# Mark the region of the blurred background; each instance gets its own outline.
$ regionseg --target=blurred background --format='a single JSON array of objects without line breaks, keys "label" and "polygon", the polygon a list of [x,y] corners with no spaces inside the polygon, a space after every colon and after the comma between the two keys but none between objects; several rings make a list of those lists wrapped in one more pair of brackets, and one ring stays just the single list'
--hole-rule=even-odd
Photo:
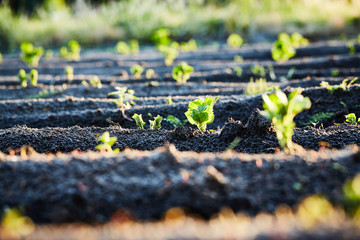
[{"label": "blurred background", "polygon": [[359,34],[360,24],[360,0],[198,0],[0,0],[0,51],[9,52],[18,48],[21,42],[27,41],[46,47],[56,47],[72,39],[77,40],[81,45],[92,47],[109,44],[122,40],[137,39],[143,44],[151,43],[150,38],[155,29],[168,28],[174,40],[181,41],[193,38],[204,43],[216,40],[224,40],[232,33],[238,33],[248,42],[264,42],[274,40],[279,32],[299,32],[311,40],[327,38],[343,38]]}]

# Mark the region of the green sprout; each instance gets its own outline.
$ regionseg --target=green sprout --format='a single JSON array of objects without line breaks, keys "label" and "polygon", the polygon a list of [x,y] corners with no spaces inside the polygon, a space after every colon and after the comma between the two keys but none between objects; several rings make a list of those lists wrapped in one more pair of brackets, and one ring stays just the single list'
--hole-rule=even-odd
[{"label": "green sprout", "polygon": [[26,74],[26,71],[24,69],[20,69],[19,71],[18,78],[21,84],[22,89],[23,88],[26,88],[28,86],[27,82],[30,81],[30,84],[34,86],[37,86],[38,76],[38,71],[36,69],[32,69],[29,74]]},{"label": "green sprout", "polygon": [[153,78],[155,74],[155,71],[152,69],[147,69],[145,75],[146,78],[149,79]]},{"label": "green sprout", "polygon": [[[89,84],[93,87],[100,88],[98,89],[102,88],[102,84],[100,78],[98,76],[94,75],[95,76],[91,76],[89,80]],[[83,83],[82,84],[86,86],[88,86],[87,82],[85,80],[81,82]]]},{"label": "green sprout", "polygon": [[135,105],[134,100],[138,99],[136,98],[138,97],[134,96],[134,90],[129,89],[128,91],[127,87],[116,87],[117,91],[109,93],[109,95],[115,95],[119,98],[113,102],[119,107],[123,117],[128,120],[130,121],[134,121],[132,119],[127,117],[125,113],[126,110],[131,109],[132,105]]},{"label": "green sprout", "polygon": [[332,69],[331,76],[335,77],[339,75],[339,70],[338,69],[334,69],[333,71]]},{"label": "green sprout", "polygon": [[159,86],[159,82],[157,81],[148,81],[147,83],[146,81],[146,86],[149,87],[158,87]]},{"label": "green sprout", "polygon": [[349,79],[344,79],[341,84],[337,85],[331,85],[327,82],[326,81],[322,81],[320,84],[320,86],[325,88],[332,94],[336,91],[342,89],[340,90],[346,91],[350,91],[350,88],[354,82],[358,80],[358,78],[356,77],[348,83]]},{"label": "green sprout", "polygon": [[165,45],[169,45],[171,42],[170,36],[171,34],[169,30],[164,28],[159,28],[161,29],[156,30],[153,34],[151,38],[151,39],[154,43],[156,46]]},{"label": "green sprout", "polygon": [[245,94],[248,95],[254,95],[262,93],[269,91],[271,91],[278,88],[278,86],[274,87],[267,83],[265,78],[260,78],[255,80],[255,83],[253,78],[250,78],[250,81],[247,86],[245,90]]},{"label": "green sprout", "polygon": [[187,42],[182,42],[180,45],[180,47],[181,51],[186,52],[191,52],[196,50],[197,48],[197,44],[195,40],[193,39],[191,39]]},{"label": "green sprout", "polygon": [[178,118],[172,115],[168,115],[167,118],[164,119],[164,121],[168,122],[172,125],[173,125],[174,128],[179,127],[184,125],[187,120],[182,121]]},{"label": "green sprout", "polygon": [[37,67],[40,59],[43,54],[44,50],[42,47],[37,47],[35,48],[32,43],[28,42],[23,42],[20,47],[21,51],[20,56],[21,60],[28,64],[28,65],[33,67]]},{"label": "green sprout", "polygon": [[123,41],[119,41],[116,45],[116,51],[121,54],[125,55],[129,55],[131,52],[131,50],[127,43]]},{"label": "green sprout", "polygon": [[357,52],[356,51],[355,45],[353,41],[348,41],[346,45],[349,51],[350,56],[351,55],[353,55]]},{"label": "green sprout", "polygon": [[154,116],[154,120],[149,120],[150,125],[150,129],[155,130],[160,130],[161,126],[161,122],[163,119],[164,118],[159,115],[158,114],[155,118]]},{"label": "green sprout", "polygon": [[237,77],[241,77],[242,75],[243,69],[240,67],[234,67],[233,69]]},{"label": "green sprout", "polygon": [[62,46],[60,49],[60,57],[64,58],[68,60],[79,61],[80,59],[80,54],[81,48],[80,44],[76,41],[74,40],[70,40],[72,41],[69,41],[67,46]]},{"label": "green sprout", "polygon": [[166,99],[167,104],[169,105],[173,104],[172,97],[169,95]]},{"label": "green sprout", "polygon": [[1,52],[0,55],[0,65],[2,63],[3,59]]},{"label": "green sprout", "polygon": [[57,90],[53,87],[55,86],[50,86],[50,89],[44,89],[40,91],[36,94],[30,95],[25,98],[30,99],[47,98],[49,97],[62,94],[63,93],[65,89],[63,88],[61,88]]},{"label": "green sprout", "polygon": [[162,53],[165,59],[165,65],[168,66],[172,65],[174,60],[178,57],[179,53],[179,45],[177,42],[173,42],[169,45],[160,45],[158,46],[158,50]]},{"label": "green sprout", "polygon": [[36,86],[37,86],[38,76],[38,71],[36,69],[32,69],[30,73],[29,72],[30,83],[31,85]]},{"label": "green sprout", "polygon": [[49,50],[46,50],[45,54],[45,58],[48,60],[52,59],[53,57],[53,51],[51,49],[47,49]]},{"label": "green sprout", "polygon": [[103,143],[96,146],[96,149],[102,152],[107,152],[118,153],[119,151],[119,149],[117,148],[113,150],[112,147],[112,145],[116,143],[117,139],[116,137],[110,137],[110,135],[108,131],[105,131],[98,139],[98,141],[100,141]]},{"label": "green sprout", "polygon": [[266,71],[264,67],[258,64],[256,64],[251,67],[251,71],[255,76],[264,77],[266,76]]},{"label": "green sprout", "polygon": [[244,61],[243,57],[242,57],[238,55],[237,54],[234,58],[234,61],[240,63],[242,63]]},{"label": "green sprout", "polygon": [[27,83],[28,79],[27,80],[27,75],[24,69],[20,69],[18,74],[18,78],[21,84],[22,89],[23,88],[26,88],[27,87]]},{"label": "green sprout", "polygon": [[140,66],[142,65],[136,64],[132,66],[130,70],[130,71],[135,77],[135,79],[140,79],[141,77],[142,72],[143,74],[144,68],[145,67]]},{"label": "green sprout", "polygon": [[295,56],[296,52],[296,51],[292,45],[291,39],[289,35],[285,33],[281,33],[280,35],[279,33],[278,39],[273,45],[271,50],[272,54],[272,58],[277,61],[285,61]]},{"label": "green sprout", "polygon": [[305,123],[302,123],[300,124],[304,126],[312,124],[315,126],[319,123],[321,123],[327,120],[333,118],[331,117],[335,116],[335,113],[331,112],[319,112],[310,117],[309,121]]},{"label": "green sprout", "polygon": [[292,142],[293,128],[296,126],[293,120],[296,115],[302,111],[311,107],[311,103],[309,98],[307,97],[304,98],[301,94],[301,89],[297,88],[287,96],[287,95],[278,89],[275,94],[266,95],[265,93],[262,97],[263,99],[263,105],[264,111],[262,111],[262,115],[271,120],[275,128],[277,137],[280,145],[282,149],[286,152],[292,153],[294,150],[296,145]]},{"label": "green sprout", "polygon": [[274,43],[272,48],[271,50],[273,59],[277,61],[286,61],[291,58],[295,56],[296,52],[295,48],[299,48],[299,47],[308,45],[309,41],[300,34],[295,32],[290,37],[288,34],[284,33],[280,33],[278,36],[278,40]]},{"label": "green sprout", "polygon": [[213,107],[217,100],[218,100],[218,96],[213,98],[209,96],[204,99],[197,99],[189,103],[188,107],[188,111],[185,114],[189,122],[194,125],[197,125],[198,129],[203,131],[206,130],[207,124],[212,123],[214,119]]},{"label": "green sprout", "polygon": [[136,40],[134,39],[129,41],[130,49],[131,53],[134,55],[136,55],[139,51],[139,42]]},{"label": "green sprout", "polygon": [[180,62],[182,63],[174,67],[172,73],[172,77],[180,84],[185,84],[190,77],[194,70],[194,68],[186,63],[187,62]]},{"label": "green sprout", "polygon": [[68,82],[72,82],[74,78],[74,70],[72,66],[67,65],[64,70],[64,72],[68,81]]},{"label": "green sprout", "polygon": [[142,130],[144,130],[144,125],[147,124],[143,121],[142,116],[142,114],[138,115],[140,114],[135,114],[131,117],[135,120],[137,126]]},{"label": "green sprout", "polygon": [[351,123],[353,125],[357,125],[358,122],[360,122],[360,118],[359,117],[356,121],[356,115],[353,113],[351,113],[345,116],[346,118],[346,122]]},{"label": "green sprout", "polygon": [[234,33],[230,35],[227,40],[227,45],[232,48],[239,48],[243,43],[243,39],[238,34]]}]

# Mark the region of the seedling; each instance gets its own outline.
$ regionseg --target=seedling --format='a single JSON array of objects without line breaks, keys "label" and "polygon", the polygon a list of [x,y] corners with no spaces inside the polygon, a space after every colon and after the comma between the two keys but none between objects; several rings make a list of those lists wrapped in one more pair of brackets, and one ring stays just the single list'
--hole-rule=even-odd
[{"label": "seedling", "polygon": [[65,89],[63,88],[61,88],[57,90],[55,90],[54,86],[50,86],[50,89],[44,89],[39,92],[36,94],[30,95],[25,98],[31,99],[46,98],[53,96],[58,95],[59,95],[64,92]]},{"label": "seedling", "polygon": [[150,125],[150,129],[155,130],[160,130],[161,126],[161,122],[163,119],[164,118],[159,115],[156,115],[158,116],[153,119],[155,120],[149,120]]},{"label": "seedling", "polygon": [[172,73],[172,77],[180,84],[185,84],[190,77],[194,70],[194,68],[186,63],[187,62],[181,62],[181,64],[174,67]]},{"label": "seedling", "polygon": [[158,87],[159,86],[159,82],[157,81],[148,81],[150,82],[146,82],[146,86],[149,87]]},{"label": "seedling", "polygon": [[137,98],[138,97],[134,96],[134,90],[129,89],[129,90],[125,87],[116,87],[117,91],[109,93],[109,95],[114,95],[118,96],[118,99],[113,102],[119,107],[123,117],[128,120],[130,121],[134,121],[132,119],[127,117],[125,113],[125,111],[129,109],[135,104],[134,102]]},{"label": "seedling", "polygon": [[155,74],[155,71],[152,69],[147,69],[145,75],[145,76],[147,79],[151,79]]},{"label": "seedling", "polygon": [[139,42],[136,40],[131,40],[129,41],[130,49],[131,53],[134,55],[136,55],[139,51]]},{"label": "seedling", "polygon": [[43,54],[44,50],[42,47],[39,47],[35,48],[32,43],[27,42],[23,42],[20,47],[21,49],[21,55],[20,53],[21,60],[28,64],[28,66],[35,67],[37,67],[40,59]]},{"label": "seedling", "polygon": [[238,55],[237,54],[234,58],[235,63],[236,62],[241,63],[243,62],[243,57],[242,57]]},{"label": "seedling", "polygon": [[173,125],[174,128],[179,127],[184,125],[184,124],[187,120],[182,121],[178,118],[172,115],[168,115],[167,118],[164,119],[164,121],[168,122]]},{"label": "seedling", "polygon": [[344,79],[341,84],[337,85],[331,85],[327,82],[326,81],[322,81],[320,84],[320,86],[325,88],[332,94],[336,91],[342,89],[340,90],[346,91],[350,91],[350,88],[354,82],[358,80],[358,78],[356,77],[348,83],[349,79]]},{"label": "seedling", "polygon": [[1,64],[3,60],[2,55],[0,52],[0,64]]},{"label": "seedling", "polygon": [[76,41],[74,40],[70,40],[72,41],[69,41],[67,46],[62,46],[60,49],[60,57],[64,58],[68,60],[79,61],[80,59],[80,54],[81,48],[80,44]]},{"label": "seedling", "polygon": [[262,93],[276,89],[279,86],[271,86],[271,85],[267,83],[265,78],[260,78],[255,80],[255,83],[253,78],[250,78],[250,81],[247,86],[245,90],[245,94],[248,95],[254,95]]},{"label": "seedling", "polygon": [[335,69],[333,70],[332,70],[331,74],[334,78],[335,77],[339,75],[339,70]]},{"label": "seedling", "polygon": [[135,114],[131,117],[135,120],[137,126],[142,130],[144,130],[144,125],[147,124],[143,121],[142,116],[142,114],[138,115],[140,114]]},{"label": "seedling", "polygon": [[266,71],[264,67],[260,65],[256,64],[257,65],[254,65],[251,67],[251,71],[255,76],[264,77],[266,76]]},{"label": "seedling", "polygon": [[179,53],[179,45],[177,42],[173,42],[169,45],[160,45],[158,46],[158,50],[162,53],[165,59],[165,65],[168,66],[172,65],[174,60],[178,57]]},{"label": "seedling", "polygon": [[18,78],[21,84],[21,87],[26,88],[28,86],[27,82],[30,81],[30,84],[34,86],[37,86],[38,76],[38,71],[36,69],[32,69],[29,74],[26,74],[25,70],[24,69],[20,69],[19,71]]},{"label": "seedling", "polygon": [[351,113],[345,116],[346,118],[346,122],[351,123],[353,125],[357,125],[358,122],[360,122],[360,118],[359,117],[356,121],[356,115],[353,113]]},{"label": "seedling", "polygon": [[238,48],[243,44],[243,40],[238,34],[234,33],[230,35],[227,40],[227,45],[232,48]]},{"label": "seedling", "polygon": [[132,66],[130,70],[130,71],[135,77],[135,79],[140,79],[141,77],[142,72],[143,74],[144,69],[145,68],[140,65],[136,64]]},{"label": "seedling", "polygon": [[98,139],[98,141],[100,141],[103,143],[96,146],[96,149],[102,152],[107,152],[118,153],[119,151],[119,149],[117,148],[113,150],[112,147],[112,146],[117,140],[117,138],[115,137],[110,137],[110,135],[108,131],[105,131]]},{"label": "seedling", "polygon": [[347,47],[349,51],[350,56],[351,55],[354,55],[356,53],[356,49],[353,41],[348,41],[347,43]]},{"label": "seedling", "polygon": [[47,51],[46,49],[45,55],[45,59],[49,60],[53,58],[53,51],[49,49]]},{"label": "seedling", "polygon": [[166,99],[167,104],[169,105],[173,104],[172,97],[170,96],[169,95]]},{"label": "seedling", "polygon": [[309,121],[305,123],[301,123],[301,125],[306,126],[311,124],[315,126],[319,123],[321,123],[330,119],[336,114],[332,112],[320,112],[310,117]]},{"label": "seedling", "polygon": [[169,30],[164,28],[159,28],[161,29],[156,30],[153,34],[151,38],[152,40],[156,46],[165,45],[169,45],[171,43],[170,34],[171,34]]},{"label": "seedling", "polygon": [[64,72],[68,81],[68,82],[72,82],[74,78],[74,71],[73,67],[68,65],[68,66],[65,67]]},{"label": "seedling", "polygon": [[181,51],[186,52],[191,52],[196,50],[197,48],[197,44],[195,40],[193,39],[191,39],[187,42],[182,42],[180,45],[180,47]]},{"label": "seedling", "polygon": [[277,61],[286,61],[290,58],[294,57],[296,53],[296,52],[293,46],[292,47],[292,42],[290,37],[289,35],[285,33],[281,33],[280,35],[279,33],[278,39],[273,45],[271,50],[272,54],[272,58]]},{"label": "seedling", "polygon": [[99,77],[95,75],[96,76],[91,76],[91,78],[89,80],[89,84],[86,81],[87,80],[83,80],[82,83],[84,86],[87,86],[90,84],[92,87],[100,88],[98,89],[102,88],[102,84],[100,79]]},{"label": "seedling", "polygon": [[209,96],[204,99],[197,99],[189,103],[188,107],[188,111],[185,114],[189,122],[194,125],[197,125],[198,129],[203,131],[206,130],[207,124],[212,123],[214,119],[213,107],[217,100],[218,100],[218,96],[213,98]]},{"label": "seedling", "polygon": [[291,35],[291,37],[287,34],[286,33],[282,33],[278,35],[278,40],[274,43],[272,48],[271,50],[273,59],[277,61],[286,61],[290,58],[294,57],[296,53],[296,52],[295,48],[299,48],[299,47],[308,45],[309,41],[300,34],[296,32]]},{"label": "seedling", "polygon": [[262,111],[262,115],[271,120],[275,128],[277,137],[280,145],[282,149],[286,152],[292,153],[294,150],[296,145],[292,142],[293,128],[296,126],[293,120],[296,115],[302,111],[311,107],[311,103],[309,97],[302,97],[300,89],[296,89],[287,96],[283,92],[279,90],[274,94],[267,95],[265,94],[262,96],[263,100],[263,105],[264,111]]},{"label": "seedling", "polygon": [[119,41],[116,45],[116,51],[121,54],[125,55],[129,55],[131,52],[131,50],[127,43],[123,41]]},{"label": "seedling", "polygon": [[234,69],[233,69],[237,77],[241,77],[242,75],[243,69],[240,67],[234,67]]},{"label": "seedling", "polygon": [[23,88],[26,88],[27,86],[27,75],[24,69],[20,69],[19,71],[18,78],[21,84],[22,89]]}]

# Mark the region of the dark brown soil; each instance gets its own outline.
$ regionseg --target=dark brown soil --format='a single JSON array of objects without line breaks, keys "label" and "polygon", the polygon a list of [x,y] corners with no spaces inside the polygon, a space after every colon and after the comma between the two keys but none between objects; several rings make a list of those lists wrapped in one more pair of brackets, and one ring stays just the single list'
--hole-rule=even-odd
[{"label": "dark brown soil", "polygon": [[[41,60],[38,70],[40,75],[39,86],[22,89],[15,77],[20,68],[29,69],[15,56],[5,56],[0,68],[0,151],[9,155],[0,155],[0,208],[24,206],[25,214],[37,223],[61,223],[79,221],[90,223],[107,222],[117,210],[124,210],[138,221],[159,220],[167,210],[179,206],[192,213],[208,219],[226,205],[236,212],[244,212],[252,216],[264,211],[273,213],[278,206],[285,204],[294,209],[306,197],[313,194],[321,194],[340,207],[344,200],[342,188],[345,181],[360,172],[360,126],[345,123],[345,114],[354,113],[360,118],[360,85],[356,82],[347,91],[339,90],[332,93],[320,86],[321,81],[327,81],[331,85],[340,84],[344,78],[352,79],[360,75],[360,54],[350,55],[345,42],[320,42],[297,50],[297,56],[284,63],[277,63],[271,60],[270,45],[250,45],[236,50],[204,48],[192,53],[181,53],[176,62],[186,61],[196,69],[188,83],[179,86],[171,77],[172,66],[166,67],[160,54],[151,50],[142,52],[136,56],[120,56],[114,53],[90,52],[84,54],[80,62],[67,62],[61,59]],[[256,64],[273,67],[276,78],[272,79],[268,71],[265,77],[269,83],[280,88],[287,93],[298,87],[303,87],[303,95],[310,98],[312,107],[296,116],[293,141],[305,149],[293,155],[281,154],[273,126],[260,113],[262,106],[262,94],[250,96],[244,94],[249,78],[256,77],[250,68]],[[181,127],[174,128],[169,122],[163,121],[161,131],[149,130],[149,114],[164,116],[173,115],[182,120],[186,119],[184,114],[190,101],[208,95],[220,97],[214,108],[215,119],[203,133],[188,123]],[[129,117],[135,113],[142,114],[147,125],[145,130],[139,130],[134,122],[126,120],[113,102],[114,98],[108,94],[120,86],[133,89],[137,98],[135,106],[125,112]],[[105,131],[118,138],[114,146],[122,151],[117,156],[85,151],[95,151],[98,143],[97,138]],[[130,67],[135,63],[154,69],[157,75],[151,79],[135,79],[130,73]],[[93,75],[98,75],[102,82],[102,89],[83,85],[81,80],[88,80]],[[65,65],[74,66],[75,79],[69,84],[63,73]],[[32,146],[39,153],[58,153],[54,156],[34,153],[25,156],[21,146]],[[329,118],[311,122],[311,118],[317,113],[332,113]],[[36,95],[43,90],[53,88],[56,92],[40,99]],[[302,233],[298,239],[317,238],[321,236]],[[241,67],[244,73],[240,77],[235,74],[234,67]],[[148,81],[158,81],[159,87],[147,86]],[[236,55],[242,56],[244,61],[240,63],[233,60]],[[173,104],[169,105],[165,99],[172,95]],[[296,69],[293,75],[286,77],[292,68]],[[330,230],[324,234],[324,240],[331,235]],[[360,45],[356,44],[356,51],[360,53]]]}]

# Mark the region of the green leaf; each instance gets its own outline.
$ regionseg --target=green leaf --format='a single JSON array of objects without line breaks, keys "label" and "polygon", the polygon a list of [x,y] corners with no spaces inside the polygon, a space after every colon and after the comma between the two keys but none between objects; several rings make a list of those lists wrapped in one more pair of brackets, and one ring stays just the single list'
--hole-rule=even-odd
[{"label": "green leaf", "polygon": [[200,130],[206,130],[206,125],[213,122],[214,118],[213,107],[216,102],[218,98],[218,97],[212,98],[214,97],[207,97],[204,99],[197,99],[189,103],[188,107],[188,111],[185,114],[188,120],[191,124],[196,125],[199,129]]}]

